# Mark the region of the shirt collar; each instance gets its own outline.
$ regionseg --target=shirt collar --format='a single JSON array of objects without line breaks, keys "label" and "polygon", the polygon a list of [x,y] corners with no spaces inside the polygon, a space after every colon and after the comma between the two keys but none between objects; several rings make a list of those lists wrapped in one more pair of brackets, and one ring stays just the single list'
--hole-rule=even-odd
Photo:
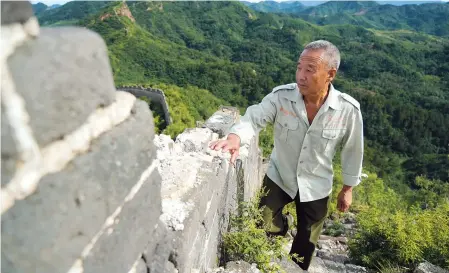
[{"label": "shirt collar", "polygon": [[340,110],[341,108],[341,104],[339,98],[339,94],[340,92],[334,88],[335,87],[331,84],[330,83],[330,88],[327,100],[327,105],[335,110]]},{"label": "shirt collar", "polygon": [[280,96],[294,102],[300,101],[298,100],[302,99],[302,95],[301,97],[300,95],[299,89],[296,83],[295,84],[295,89],[290,91],[285,92],[281,92],[280,95]]},{"label": "shirt collar", "polygon": [[[325,106],[329,106],[335,110],[340,110],[341,108],[341,104],[339,100],[339,91],[335,89],[333,85],[331,84],[330,84],[328,97],[327,98],[325,104]],[[290,100],[291,101],[298,102],[303,100],[303,98],[301,94],[297,85],[295,83],[295,89],[292,91],[286,92],[282,92],[281,95],[283,97]]]}]

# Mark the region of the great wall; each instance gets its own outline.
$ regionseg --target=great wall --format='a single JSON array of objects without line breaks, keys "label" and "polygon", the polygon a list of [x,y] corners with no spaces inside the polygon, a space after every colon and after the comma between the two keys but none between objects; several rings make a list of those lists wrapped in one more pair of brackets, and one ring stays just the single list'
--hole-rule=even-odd
[{"label": "great wall", "polygon": [[[221,254],[220,243],[222,235],[228,231],[230,215],[237,212],[237,203],[251,199],[260,187],[265,168],[256,136],[249,145],[242,148],[235,167],[229,163],[229,155],[210,150],[208,146],[209,142],[226,136],[230,127],[239,119],[239,111],[232,107],[222,107],[199,128],[188,128],[174,140],[164,135],[155,135],[152,114],[147,103],[135,97],[145,96],[161,104],[166,122],[170,122],[169,108],[162,91],[135,87],[115,87],[105,43],[99,35],[87,29],[75,27],[40,28],[29,2],[1,1],[1,153],[1,226],[1,273],[84,273],[235,272],[259,272],[254,266],[240,262],[230,264],[228,270],[216,269]],[[343,255],[330,257],[324,241],[331,240],[333,245],[338,245],[338,238],[324,238],[311,272],[368,272],[363,268],[348,264]],[[415,273],[446,272],[430,264],[422,263]],[[289,272],[296,272],[297,268],[288,263],[283,266]]]}]

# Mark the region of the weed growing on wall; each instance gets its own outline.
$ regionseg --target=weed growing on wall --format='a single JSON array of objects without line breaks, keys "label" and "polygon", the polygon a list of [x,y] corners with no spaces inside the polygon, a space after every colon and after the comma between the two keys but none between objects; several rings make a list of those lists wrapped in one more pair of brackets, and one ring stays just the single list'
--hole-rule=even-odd
[{"label": "weed growing on wall", "polygon": [[239,204],[240,215],[235,215],[231,216],[231,231],[224,235],[223,240],[223,244],[226,261],[233,261],[242,260],[251,263],[256,263],[258,267],[262,272],[271,273],[283,271],[276,261],[283,259],[289,259],[287,250],[285,246],[287,243],[287,239],[279,236],[271,237],[267,236],[263,225],[262,208],[258,208],[259,201],[262,194],[260,191],[250,202],[243,202]]}]

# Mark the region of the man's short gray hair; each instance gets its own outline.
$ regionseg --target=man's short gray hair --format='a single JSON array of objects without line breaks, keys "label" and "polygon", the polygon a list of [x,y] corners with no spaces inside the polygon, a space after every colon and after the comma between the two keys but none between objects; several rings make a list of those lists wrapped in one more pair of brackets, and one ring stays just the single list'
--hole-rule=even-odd
[{"label": "man's short gray hair", "polygon": [[313,50],[320,50],[320,49],[324,50],[324,51],[321,57],[322,57],[323,61],[327,62],[328,67],[330,68],[334,68],[338,70],[340,63],[340,53],[338,49],[335,45],[328,41],[324,40],[318,40],[310,43],[305,46],[304,50],[308,49]]}]

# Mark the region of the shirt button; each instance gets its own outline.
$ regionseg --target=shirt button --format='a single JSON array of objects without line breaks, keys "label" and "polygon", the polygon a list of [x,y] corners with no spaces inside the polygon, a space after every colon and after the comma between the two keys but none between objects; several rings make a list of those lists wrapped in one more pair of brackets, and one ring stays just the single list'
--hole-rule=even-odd
[{"label": "shirt button", "polygon": [[308,147],[306,146],[302,148],[304,149],[302,150],[304,150]]},{"label": "shirt button", "polygon": [[300,165],[301,164],[305,161],[300,161]]}]

